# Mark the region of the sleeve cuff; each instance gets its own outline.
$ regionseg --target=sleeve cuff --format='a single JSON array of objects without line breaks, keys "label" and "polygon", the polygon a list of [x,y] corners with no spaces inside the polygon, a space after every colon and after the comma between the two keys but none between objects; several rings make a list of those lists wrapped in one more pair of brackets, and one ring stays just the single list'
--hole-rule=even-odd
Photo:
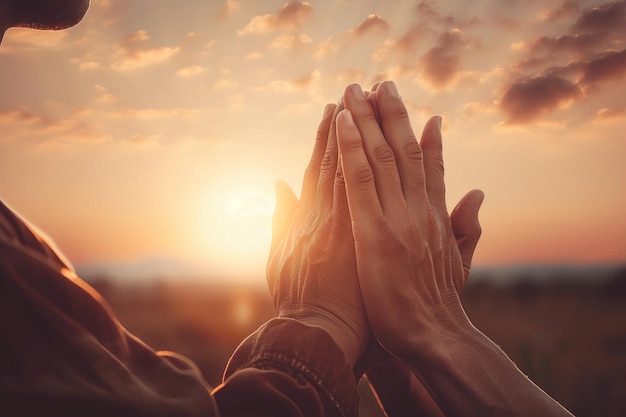
[{"label": "sleeve cuff", "polygon": [[247,368],[268,369],[278,370],[288,374],[299,382],[308,383],[315,387],[330,413],[341,416],[358,415],[358,396],[355,377],[347,363],[343,352],[329,334],[321,328],[304,324],[295,319],[281,318],[274,318],[263,325],[240,344],[231,357],[224,373],[224,381],[239,370]]}]

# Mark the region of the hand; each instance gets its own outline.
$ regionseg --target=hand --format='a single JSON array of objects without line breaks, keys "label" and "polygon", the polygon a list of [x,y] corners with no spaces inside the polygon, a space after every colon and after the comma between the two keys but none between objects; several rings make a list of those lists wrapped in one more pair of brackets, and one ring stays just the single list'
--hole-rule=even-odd
[{"label": "hand", "polygon": [[[380,344],[406,362],[445,415],[525,416],[531,415],[572,416],[569,412],[526,377],[496,344],[475,328],[464,313],[459,300],[458,289],[466,278],[463,262],[446,208],[441,151],[440,118],[432,118],[425,127],[421,146],[415,139],[403,104],[392,82],[380,84],[377,92],[382,132],[378,125],[374,111],[358,86],[351,86],[343,97],[346,108],[337,118],[338,137],[354,236],[361,291],[372,330]],[[465,204],[476,205],[483,197],[481,191],[472,191],[464,198]]]},{"label": "hand", "polygon": [[[420,147],[411,128],[406,109],[393,83],[383,82],[369,100],[376,102],[382,129],[377,123],[376,112],[358,85],[348,87],[344,95],[345,110],[338,117],[338,137],[352,223],[360,285],[370,325],[378,341],[391,352],[401,357],[413,351],[422,339],[445,328],[447,323],[461,320],[465,317],[458,296],[458,290],[467,278],[471,253],[466,258],[466,269],[463,263],[445,204],[445,190],[441,152],[440,117],[434,117],[426,124]],[[481,191],[473,191],[464,197],[459,207],[478,207],[483,197]],[[457,234],[464,245],[475,246],[477,235],[460,236],[467,232],[463,230]],[[461,224],[472,217],[461,209]]]},{"label": "hand", "polygon": [[[380,346],[376,340],[372,339],[365,352],[359,359],[359,364],[357,368],[365,369],[368,380],[375,391],[376,395],[385,411],[391,417],[398,417],[418,414],[426,416],[439,417],[443,414],[421,382],[406,363],[394,357]],[[457,288],[459,292],[469,277],[472,257],[481,233],[481,229],[478,219],[478,211],[483,200],[475,192],[460,201],[450,215],[452,227],[463,263],[464,273],[462,279],[457,282]],[[429,167],[436,167],[438,162],[442,160],[441,149],[441,143],[437,147],[436,139],[425,130],[420,143],[422,149],[426,148],[424,155],[424,164]],[[381,114],[377,100],[377,89],[379,84],[375,84],[371,93],[365,92],[377,118],[378,123],[381,127]],[[425,171],[425,182],[437,180],[439,169],[432,172]],[[438,149],[438,152],[430,152],[429,149]],[[432,147],[433,139],[436,146]]]},{"label": "hand", "polygon": [[351,367],[367,345],[369,338],[369,330],[359,288],[351,225],[344,184],[341,175],[335,175],[338,168],[338,151],[336,138],[335,119],[342,106],[328,105],[318,131],[313,153],[304,177],[301,199],[297,199],[290,187],[283,182],[276,182],[277,205],[273,220],[273,235],[267,270],[268,282],[279,316],[295,318],[309,324],[319,326],[328,331],[345,353]]}]

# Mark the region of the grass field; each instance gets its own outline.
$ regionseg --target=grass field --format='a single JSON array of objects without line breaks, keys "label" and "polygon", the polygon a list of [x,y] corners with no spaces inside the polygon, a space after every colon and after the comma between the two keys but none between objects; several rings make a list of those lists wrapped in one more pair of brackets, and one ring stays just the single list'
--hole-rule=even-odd
[{"label": "grass field", "polygon": [[[532,380],[579,417],[626,416],[626,268],[622,267],[600,277],[572,278],[566,275],[546,277],[540,280],[519,276],[504,283],[496,277],[474,277],[463,291],[462,298],[468,315],[476,326],[498,344]],[[225,364],[230,354],[241,340],[265,321],[274,316],[274,310],[267,290],[238,286],[163,282],[137,287],[115,285],[103,278],[91,282],[105,297],[126,327],[156,349],[176,351],[189,357],[199,366],[210,385],[218,384]],[[364,383],[360,387],[362,395],[361,416],[383,416]]]}]

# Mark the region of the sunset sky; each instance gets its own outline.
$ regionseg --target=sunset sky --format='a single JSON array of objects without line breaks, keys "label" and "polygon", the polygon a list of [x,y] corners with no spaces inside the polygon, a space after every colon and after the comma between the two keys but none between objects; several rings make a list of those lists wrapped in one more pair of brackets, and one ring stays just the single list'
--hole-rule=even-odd
[{"label": "sunset sky", "polygon": [[480,216],[484,232],[474,262],[481,266],[550,263],[625,263],[626,255],[626,1],[509,0],[451,1],[388,0],[384,1],[330,0],[299,2],[240,0],[219,1],[119,0],[92,0],[91,8],[78,27],[55,32],[10,28],[0,48],[0,198],[47,233],[76,267],[94,264],[127,265],[172,260],[208,276],[262,279],[269,245],[274,179],[283,178],[298,192],[325,102],[337,102],[346,84],[359,81],[364,87],[383,79],[394,79],[409,109],[417,131],[431,114],[442,114],[449,208],[470,188],[481,188],[487,196]]}]

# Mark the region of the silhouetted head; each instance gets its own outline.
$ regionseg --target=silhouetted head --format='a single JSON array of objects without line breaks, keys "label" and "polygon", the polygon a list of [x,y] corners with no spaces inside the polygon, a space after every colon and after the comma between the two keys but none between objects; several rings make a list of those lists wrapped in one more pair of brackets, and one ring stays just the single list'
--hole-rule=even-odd
[{"label": "silhouetted head", "polygon": [[0,0],[0,43],[6,30],[11,27],[27,27],[36,29],[53,30],[64,29],[77,24],[84,16],[89,6],[89,0]]}]

